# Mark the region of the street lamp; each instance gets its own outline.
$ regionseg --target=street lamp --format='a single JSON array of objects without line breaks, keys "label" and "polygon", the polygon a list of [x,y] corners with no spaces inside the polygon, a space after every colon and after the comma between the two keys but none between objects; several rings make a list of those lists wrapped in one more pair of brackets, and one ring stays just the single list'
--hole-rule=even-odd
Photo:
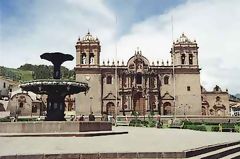
[{"label": "street lamp", "polygon": [[18,94],[16,97],[16,102],[15,115],[15,121],[17,121],[18,115],[19,104],[18,103]]},{"label": "street lamp", "polygon": [[90,114],[92,111],[92,103],[93,97],[91,95],[90,100]]}]

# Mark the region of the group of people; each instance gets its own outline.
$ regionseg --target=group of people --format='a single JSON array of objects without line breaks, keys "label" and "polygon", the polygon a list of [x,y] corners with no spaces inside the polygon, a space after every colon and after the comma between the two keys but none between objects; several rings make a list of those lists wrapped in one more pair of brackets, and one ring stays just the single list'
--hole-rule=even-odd
[{"label": "group of people", "polygon": [[[84,115],[80,115],[80,117],[78,118],[74,117],[76,116],[71,116],[71,121],[85,121],[85,119]],[[95,117],[93,113],[94,112],[91,112],[88,117],[88,120],[91,121],[95,121]]]},{"label": "group of people", "polygon": [[[106,114],[108,113],[103,113],[102,118],[101,116],[101,121],[112,121],[110,122],[114,121],[114,117],[110,115]],[[80,115],[80,117],[79,118],[73,115],[72,115],[70,120],[73,121],[86,121],[85,118],[85,116],[84,115]],[[94,114],[92,113],[94,112],[91,112],[88,117],[88,121],[95,121],[96,119]]]}]

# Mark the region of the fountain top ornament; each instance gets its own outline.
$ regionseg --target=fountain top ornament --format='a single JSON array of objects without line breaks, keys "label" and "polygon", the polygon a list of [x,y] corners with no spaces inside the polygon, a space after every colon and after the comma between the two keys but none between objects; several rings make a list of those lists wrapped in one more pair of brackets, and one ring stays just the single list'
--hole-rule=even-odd
[{"label": "fountain top ornament", "polygon": [[45,94],[49,95],[49,94],[61,92],[62,95],[68,95],[75,94],[80,92],[84,92],[86,93],[89,89],[88,84],[83,82],[78,82],[70,80],[61,80],[61,65],[66,61],[71,61],[75,58],[72,55],[59,52],[54,52],[50,53],[44,53],[40,55],[41,59],[44,59],[49,61],[52,62],[54,69],[53,75],[53,79],[41,79],[30,81],[25,82],[20,85],[20,89],[21,88],[26,91],[30,91],[35,93],[38,94]]},{"label": "fountain top ornament", "polygon": [[63,62],[64,63],[66,61],[71,61],[75,58],[73,56],[69,54],[65,54],[58,52],[54,52],[52,53],[45,53],[41,55],[40,54],[41,59],[44,59],[49,61],[52,62],[53,66],[54,66],[54,70],[53,77],[55,79],[60,79],[61,77],[60,69]]}]

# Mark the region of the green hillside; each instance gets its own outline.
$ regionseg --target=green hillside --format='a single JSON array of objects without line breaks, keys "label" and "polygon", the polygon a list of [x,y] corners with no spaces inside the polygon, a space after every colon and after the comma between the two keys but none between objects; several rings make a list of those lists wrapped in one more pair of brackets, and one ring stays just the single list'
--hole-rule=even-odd
[{"label": "green hillside", "polygon": [[[14,68],[9,68],[2,66],[0,66],[0,76],[3,76],[7,78],[11,79],[15,81],[19,81],[21,82],[38,79],[51,79],[52,77],[53,67],[51,66],[43,65],[39,65],[25,64],[16,69]],[[69,70],[68,68],[61,66],[61,70],[62,78],[63,79],[75,80],[75,71],[73,70]]]},{"label": "green hillside", "polygon": [[23,70],[11,68],[7,68],[7,67],[0,66],[0,76],[5,76],[3,77],[9,78],[15,81],[25,81],[34,79],[32,77],[32,71]]}]

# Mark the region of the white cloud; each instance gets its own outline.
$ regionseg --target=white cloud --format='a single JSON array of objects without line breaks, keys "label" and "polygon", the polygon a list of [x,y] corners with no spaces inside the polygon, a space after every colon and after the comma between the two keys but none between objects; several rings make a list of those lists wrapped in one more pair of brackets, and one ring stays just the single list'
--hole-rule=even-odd
[{"label": "white cloud", "polygon": [[[235,93],[240,91],[240,84],[238,81],[240,74],[236,71],[240,70],[239,60],[240,56],[239,52],[240,48],[239,42],[240,32],[238,31],[240,27],[240,11],[238,6],[240,6],[240,1],[225,1],[214,0],[210,1],[188,1],[188,2],[170,10],[164,14],[152,17],[140,23],[134,25],[131,30],[130,34],[122,36],[118,43],[118,58],[127,60],[131,56],[134,54],[134,50],[139,46],[143,53],[150,61],[160,59],[170,59],[170,55],[169,53],[171,46],[171,17],[173,14],[174,24],[174,39],[178,38],[183,31],[191,39],[196,39],[199,46],[199,57],[200,67],[202,68],[201,75],[201,81],[208,90],[213,88],[217,84],[223,87],[223,89],[228,88],[231,92]],[[105,57],[111,56],[110,54]]]},{"label": "white cloud", "polygon": [[[69,0],[65,1],[56,1],[59,3],[48,1],[34,1],[35,3],[29,9],[24,11],[24,14],[30,17],[29,24],[22,24],[20,19],[9,19],[9,21],[3,24],[4,30],[8,31],[10,36],[5,37],[5,39],[1,41],[2,45],[1,49],[4,59],[9,59],[9,61],[1,61],[1,65],[9,67],[18,67],[24,63],[41,64],[49,64],[48,62],[40,59],[40,54],[46,52],[51,52],[58,51],[71,54],[75,57],[75,44],[79,36],[81,37],[85,36],[88,30],[88,28],[93,35],[98,35],[103,43],[107,43],[114,37],[114,27],[113,27],[115,19],[110,10],[104,6],[102,1],[94,0],[90,2],[86,0],[77,1],[75,0]],[[67,62],[64,64],[73,68],[75,64],[75,60],[74,62]],[[12,32],[16,33],[13,36]]]},{"label": "white cloud", "polygon": [[[104,0],[80,0],[68,0],[64,1],[37,1],[29,10],[25,10],[26,14],[31,15],[29,21],[34,23],[29,23],[25,25],[21,24],[21,19],[9,19],[9,23],[3,24],[2,29],[13,30],[10,36],[1,41],[1,65],[12,67],[18,67],[26,62],[35,64],[48,63],[40,60],[39,55],[44,52],[60,51],[71,54],[75,56],[75,48],[74,46],[79,35],[82,37],[90,28],[91,33],[100,39],[102,46],[101,59],[115,59],[115,45],[117,42],[118,58],[127,61],[133,54],[137,47],[141,49],[143,54],[151,61],[162,60],[170,60],[170,50],[172,42],[171,23],[171,17],[173,14],[174,22],[174,39],[178,38],[183,31],[190,39],[196,39],[199,46],[199,55],[200,67],[202,68],[201,75],[202,84],[209,89],[218,84],[224,88],[228,88],[230,92],[237,93],[240,89],[240,85],[238,81],[240,77],[239,73],[240,67],[239,63],[240,55],[238,52],[240,49],[239,40],[240,34],[239,30],[240,26],[240,1],[236,0],[229,1],[215,0],[189,1],[167,11],[163,14],[156,16],[149,17],[145,21],[135,24],[129,30],[128,35],[122,35],[116,42],[116,32],[115,28],[122,27],[120,26],[116,27],[114,14],[111,8],[107,8]],[[75,62],[68,62],[64,64],[74,68]],[[2,60],[3,58],[8,60]]]}]

